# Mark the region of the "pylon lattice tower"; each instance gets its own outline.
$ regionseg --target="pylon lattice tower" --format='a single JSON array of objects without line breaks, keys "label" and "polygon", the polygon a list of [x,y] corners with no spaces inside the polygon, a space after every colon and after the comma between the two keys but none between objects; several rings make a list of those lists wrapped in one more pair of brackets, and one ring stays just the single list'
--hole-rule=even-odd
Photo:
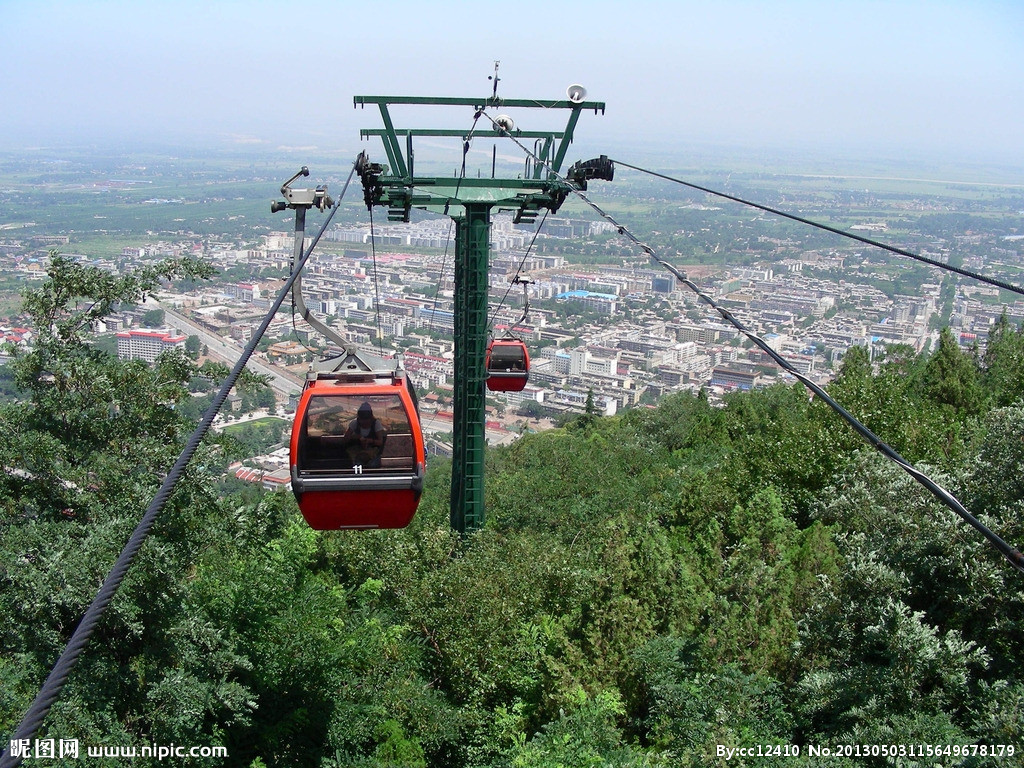
[{"label": "pylon lattice tower", "polygon": [[[454,333],[455,337],[453,447],[451,526],[463,534],[484,525],[485,359],[488,330],[489,251],[491,214],[494,209],[513,211],[515,223],[534,221],[541,208],[555,213],[574,188],[586,189],[586,180],[574,181],[559,175],[580,114],[589,109],[604,114],[604,102],[585,101],[585,92],[578,86],[571,86],[566,100],[503,99],[495,93],[490,98],[401,97],[355,96],[355,106],[378,105],[384,128],[360,130],[361,138],[381,137],[389,166],[370,163],[364,153],[357,164],[367,206],[386,206],[389,221],[408,221],[412,207],[451,216],[455,224]],[[492,178],[417,176],[414,172],[414,137],[462,138],[464,158],[472,138],[510,138],[534,142],[534,151],[525,160],[526,171],[517,178],[496,178],[492,159]],[[482,130],[396,128],[390,110],[392,106],[470,107],[475,110],[474,128],[483,116],[487,120]],[[563,130],[543,131],[518,130],[507,115],[485,116],[489,109],[526,109],[567,110],[567,122]]]}]

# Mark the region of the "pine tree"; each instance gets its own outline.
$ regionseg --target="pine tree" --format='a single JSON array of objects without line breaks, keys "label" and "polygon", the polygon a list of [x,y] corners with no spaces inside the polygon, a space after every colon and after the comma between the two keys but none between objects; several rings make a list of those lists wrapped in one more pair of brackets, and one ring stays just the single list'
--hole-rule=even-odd
[{"label": "pine tree", "polygon": [[923,383],[925,395],[934,402],[948,407],[960,414],[976,415],[981,411],[983,404],[983,393],[980,385],[978,365],[972,357],[961,350],[948,327],[940,332],[938,349],[930,356],[925,366]]}]

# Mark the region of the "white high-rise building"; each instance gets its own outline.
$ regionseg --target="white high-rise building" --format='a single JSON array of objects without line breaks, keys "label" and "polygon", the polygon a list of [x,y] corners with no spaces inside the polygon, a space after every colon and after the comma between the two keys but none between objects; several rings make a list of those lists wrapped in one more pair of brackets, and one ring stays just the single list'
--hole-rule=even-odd
[{"label": "white high-rise building", "polygon": [[123,359],[141,359],[151,363],[165,350],[184,347],[186,337],[169,330],[132,330],[117,334],[118,358]]}]

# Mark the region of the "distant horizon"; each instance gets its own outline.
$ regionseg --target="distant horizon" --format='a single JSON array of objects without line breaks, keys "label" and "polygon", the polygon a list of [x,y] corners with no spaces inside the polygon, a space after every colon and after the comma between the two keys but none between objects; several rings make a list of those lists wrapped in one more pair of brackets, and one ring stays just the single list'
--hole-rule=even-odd
[{"label": "distant horizon", "polygon": [[[678,142],[692,152],[713,144],[750,151],[862,155],[881,160],[906,156],[1024,166],[1024,44],[1024,3],[1008,0],[852,0],[848,2],[727,0],[712,4],[686,0],[636,0],[628,5],[614,0],[563,0],[526,19],[502,5],[450,0],[427,3],[398,0],[378,5],[312,0],[293,8],[263,0],[154,0],[144,4],[121,0],[55,0],[47,4],[0,2],[0,42],[11,65],[0,71],[0,148],[16,148],[68,142],[113,149],[125,142],[169,142],[202,149],[229,136],[262,147],[317,145],[324,152],[380,146],[358,140],[359,128],[381,126],[376,109],[353,109],[352,95],[489,96],[497,73],[499,97],[562,100],[570,83],[585,85],[589,99],[606,103],[606,114],[582,118],[575,135],[581,156],[615,144],[662,151]],[[472,125],[472,109],[457,110],[447,126]],[[553,115],[531,114],[521,127],[535,128]]]},{"label": "distant horizon", "polygon": [[[671,154],[673,147],[681,147],[680,152],[705,151],[728,155],[736,154],[777,156],[798,155],[818,162],[826,159],[909,162],[950,162],[956,164],[1002,165],[1024,183],[1024,139],[1016,148],[992,147],[979,144],[961,147],[959,152],[917,141],[913,138],[898,139],[888,136],[883,139],[827,137],[813,139],[779,136],[741,138],[726,131],[710,135],[700,132],[653,130],[649,137],[641,133],[610,132],[600,129],[605,116],[585,112],[576,128],[573,148],[590,147],[594,152],[608,154],[604,147],[638,147],[642,153]],[[335,132],[296,130],[289,133],[266,126],[251,131],[207,130],[182,126],[169,129],[165,126],[149,131],[140,131],[137,127],[79,128],[74,134],[62,129],[33,128],[21,134],[10,126],[0,134],[0,152],[29,151],[50,148],[92,148],[97,151],[117,151],[123,148],[149,148],[209,151],[246,150],[276,153],[311,151],[317,153],[367,152],[372,155],[384,155],[382,145],[378,139],[360,140],[359,129],[381,127],[379,114],[368,110],[358,112],[350,124]],[[518,151],[512,144],[507,149]]]},{"label": "distant horizon", "polygon": [[[608,141],[599,147],[594,139],[578,138],[587,135],[587,124],[577,128],[577,139],[570,148],[566,164],[600,154],[665,173],[675,168],[707,165],[709,171],[750,172],[749,163],[761,167],[764,171],[784,175],[815,175],[871,179],[908,179],[918,181],[1024,187],[1024,158],[1015,164],[997,156],[986,156],[982,151],[968,157],[954,157],[939,151],[867,148],[778,144],[753,145],[746,143],[691,139],[678,141]],[[64,160],[65,156],[82,154],[129,159],[134,156],[152,154],[158,157],[196,159],[207,155],[273,163],[293,159],[300,165],[327,158],[341,167],[365,150],[373,161],[387,162],[380,140],[359,141],[357,137],[332,144],[327,136],[308,136],[288,147],[268,139],[210,134],[203,135],[184,133],[174,136],[132,136],[62,137],[49,142],[15,142],[0,136],[0,155],[37,154]],[[423,167],[438,165],[424,149],[418,150]],[[742,161],[743,167],[729,166],[729,161]],[[863,173],[865,165],[875,169],[873,173]],[[487,158],[493,141],[487,140]]]}]

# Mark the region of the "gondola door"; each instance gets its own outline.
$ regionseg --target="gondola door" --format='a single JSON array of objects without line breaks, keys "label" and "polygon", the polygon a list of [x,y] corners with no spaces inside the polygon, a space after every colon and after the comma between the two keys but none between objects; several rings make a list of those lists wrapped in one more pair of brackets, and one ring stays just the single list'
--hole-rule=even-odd
[{"label": "gondola door", "polygon": [[417,412],[406,380],[403,375],[385,383],[363,381],[355,383],[339,379],[314,380],[308,383],[298,405],[292,430],[290,455],[292,488],[304,518],[313,529],[322,530],[406,527],[413,518],[422,492],[425,463],[424,445]]}]

